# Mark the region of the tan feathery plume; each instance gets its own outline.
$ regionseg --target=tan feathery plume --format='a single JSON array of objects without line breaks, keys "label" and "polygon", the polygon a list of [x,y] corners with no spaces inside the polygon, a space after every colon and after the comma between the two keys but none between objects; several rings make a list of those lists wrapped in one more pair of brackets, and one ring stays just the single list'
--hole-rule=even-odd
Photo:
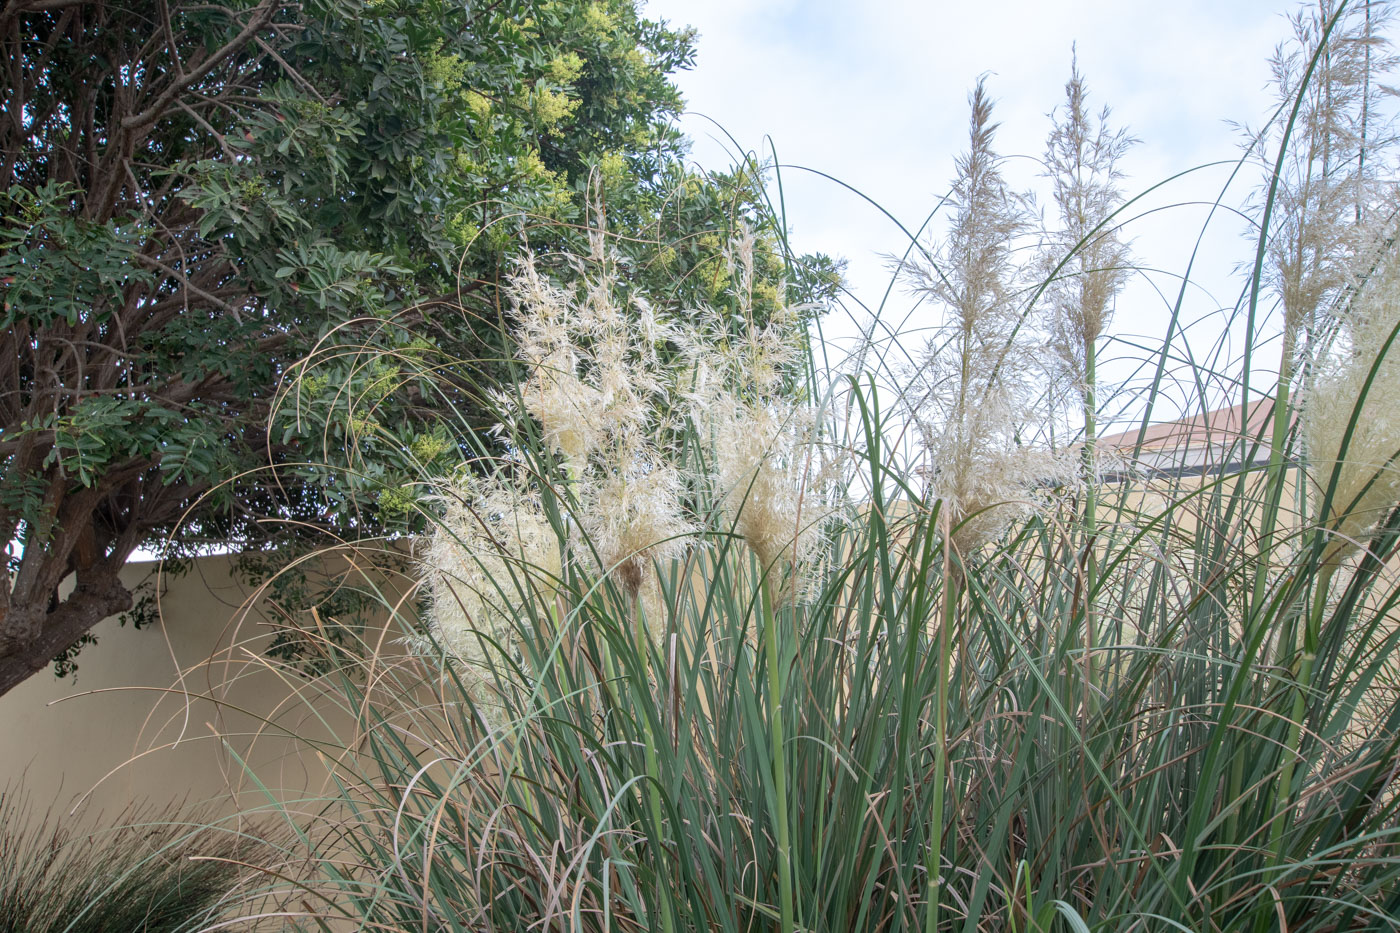
[{"label": "tan feathery plume", "polygon": [[526,412],[540,423],[545,441],[564,456],[578,510],[577,525],[587,540],[575,542],[575,552],[582,560],[596,559],[602,571],[613,574],[630,599],[642,594],[652,579],[652,561],[667,561],[683,555],[695,526],[683,508],[685,477],[660,442],[677,373],[669,371],[658,349],[672,339],[672,329],[643,299],[634,301],[630,312],[618,299],[618,283],[601,234],[593,234],[591,257],[571,261],[575,284],[568,291],[547,280],[533,254],[520,262],[508,288],[520,337],[520,355],[529,370],[520,393]]},{"label": "tan feathery plume", "polygon": [[697,526],[686,516],[683,501],[685,486],[682,473],[651,451],[637,452],[626,457],[617,470],[601,472],[584,484],[580,495],[581,521],[589,543],[605,571],[612,573],[626,595],[636,599],[653,580],[652,565],[682,558],[689,548]]},{"label": "tan feathery plume", "polygon": [[[1317,510],[1335,471],[1336,485],[1328,514],[1316,518],[1333,529],[1336,536],[1330,552],[1335,558],[1363,545],[1373,528],[1400,499],[1400,340],[1392,340],[1400,321],[1400,263],[1392,251],[1363,283],[1343,318],[1339,349],[1318,361],[1303,407],[1303,433],[1314,475],[1314,505]],[[1361,408],[1345,451],[1341,447],[1358,404]]]},{"label": "tan feathery plume", "polygon": [[1046,145],[1045,168],[1052,185],[1059,227],[1046,233],[1040,264],[1047,278],[1044,291],[1053,346],[1073,387],[1082,395],[1091,394],[1089,369],[1096,344],[1109,324],[1113,300],[1128,274],[1129,249],[1109,219],[1122,204],[1120,158],[1137,141],[1124,130],[1109,129],[1110,109],[1105,107],[1096,118],[1087,111],[1087,87],[1074,59],[1062,109],[1052,114],[1053,126]]},{"label": "tan feathery plume", "polygon": [[[1295,370],[1298,353],[1311,353],[1311,338],[1318,333],[1318,316],[1348,285],[1349,269],[1357,247],[1363,244],[1366,215],[1383,191],[1378,185],[1397,139],[1391,125],[1378,114],[1379,100],[1386,91],[1380,81],[1397,63],[1381,36],[1390,12],[1384,3],[1354,3],[1343,11],[1337,0],[1319,0],[1290,17],[1293,35],[1270,59],[1272,82],[1279,104],[1279,115],[1262,138],[1281,142],[1296,99],[1297,113],[1280,169],[1267,242],[1266,281],[1280,297],[1284,314],[1283,370],[1286,379]],[[1261,156],[1272,174],[1277,147],[1259,146]],[[1317,57],[1311,76],[1307,69]]]},{"label": "tan feathery plume", "polygon": [[[786,580],[786,593],[795,595],[812,576],[828,524],[839,508],[836,479],[841,463],[821,442],[823,423],[818,408],[795,400],[790,389],[805,338],[800,308],[781,304],[761,327],[755,322],[752,303],[754,236],[745,226],[724,254],[736,281],[737,312],[750,323],[740,335],[730,335],[716,314],[700,315],[685,344],[694,379],[689,395],[692,417],[709,441],[712,489],[726,526],[746,542],[765,571]],[[778,295],[786,291],[784,283],[778,283]]]},{"label": "tan feathery plume", "polygon": [[[484,687],[490,682],[490,672],[521,662],[518,616],[525,601],[549,602],[562,574],[562,550],[559,537],[545,513],[538,495],[501,471],[486,477],[472,476],[445,489],[440,497],[444,513],[427,541],[420,560],[431,608],[429,630],[438,644],[456,664],[479,701],[490,702]],[[423,641],[413,646],[426,654],[430,643]]]},{"label": "tan feathery plume", "polygon": [[1001,174],[993,142],[996,126],[991,119],[992,103],[981,80],[971,95],[970,146],[957,161],[957,175],[949,200],[955,210],[947,237],[931,251],[931,258],[907,269],[916,293],[935,300],[945,318],[909,376],[906,398],[928,464],[921,470],[933,496],[941,500],[954,526],[953,545],[967,554],[992,540],[1031,505],[1030,489],[1048,479],[1052,458],[1023,444],[1016,429],[1027,420],[1030,363],[1021,322],[1013,244],[1026,230],[1027,218],[1022,199],[1009,189]]},{"label": "tan feathery plume", "polygon": [[837,512],[836,479],[841,465],[821,445],[819,411],[787,400],[746,401],[729,392],[719,392],[706,399],[702,416],[712,438],[713,480],[725,522],[752,550],[766,572],[792,571],[796,579],[807,576],[819,556],[826,526]]}]

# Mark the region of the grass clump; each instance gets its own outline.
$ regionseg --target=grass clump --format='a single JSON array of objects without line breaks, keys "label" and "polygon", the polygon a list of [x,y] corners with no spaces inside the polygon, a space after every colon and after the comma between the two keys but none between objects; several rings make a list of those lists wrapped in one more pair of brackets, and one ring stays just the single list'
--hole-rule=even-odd
[{"label": "grass clump", "polygon": [[[256,884],[251,877],[257,865],[266,863],[268,848],[252,831],[240,832],[209,823],[203,815],[128,811],[105,828],[83,831],[49,817],[35,819],[21,800],[10,793],[0,794],[0,930],[16,933],[172,933],[202,930],[245,911]],[[251,923],[235,922],[238,929],[253,929]]]}]

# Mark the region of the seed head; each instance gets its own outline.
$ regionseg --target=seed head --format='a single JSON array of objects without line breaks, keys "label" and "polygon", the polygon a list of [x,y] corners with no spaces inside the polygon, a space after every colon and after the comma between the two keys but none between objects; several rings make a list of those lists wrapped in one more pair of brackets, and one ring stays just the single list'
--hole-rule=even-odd
[{"label": "seed head", "polygon": [[570,544],[576,557],[613,576],[631,601],[654,590],[654,564],[683,556],[695,527],[683,506],[686,480],[665,442],[679,371],[666,363],[662,350],[674,341],[674,329],[643,298],[625,302],[600,232],[594,231],[590,257],[570,260],[574,284],[568,291],[547,281],[533,255],[522,261],[509,288],[520,333],[520,354],[528,369],[521,396],[526,412],[540,423],[545,441],[564,456],[576,505],[578,537]]},{"label": "seed head", "polygon": [[[1385,3],[1355,3],[1343,11],[1337,0],[1318,0],[1291,17],[1292,35],[1271,57],[1272,82],[1279,105],[1278,115],[1266,131],[1252,135],[1265,169],[1272,178],[1280,147],[1285,147],[1274,197],[1267,248],[1266,279],[1281,299],[1284,315],[1285,368],[1291,371],[1297,349],[1311,353],[1304,341],[1318,333],[1319,316],[1349,286],[1349,272],[1357,248],[1366,242],[1360,235],[1374,206],[1387,203],[1380,181],[1397,141],[1393,124],[1382,117],[1380,103],[1386,89],[1383,80],[1398,62],[1382,38],[1390,13]],[[1289,125],[1296,101],[1297,117]]]},{"label": "seed head", "polygon": [[1086,387],[1088,353],[1108,326],[1113,300],[1128,273],[1128,249],[1109,219],[1122,204],[1120,158],[1136,141],[1123,130],[1110,130],[1108,107],[1095,118],[1087,109],[1087,88],[1075,61],[1066,89],[1063,109],[1052,114],[1053,124],[1045,155],[1046,172],[1052,183],[1060,227],[1046,233],[1039,264],[1047,279],[1044,293],[1052,344],[1073,387]]},{"label": "seed head", "polygon": [[996,126],[991,120],[992,105],[980,81],[971,96],[970,149],[957,160],[957,174],[950,198],[955,210],[947,237],[929,250],[930,259],[907,270],[915,293],[936,303],[944,318],[906,378],[905,404],[928,462],[921,472],[933,497],[941,499],[954,529],[952,544],[963,553],[972,551],[998,536],[1013,519],[1031,506],[1030,488],[1047,480],[1048,457],[1021,443],[1017,428],[1029,421],[1032,390],[1028,375],[1037,368],[1022,326],[1017,272],[1012,260],[1013,241],[1027,228],[1023,201],[1005,185],[992,144]]},{"label": "seed head", "polygon": [[603,571],[613,575],[627,596],[635,599],[651,579],[653,562],[664,563],[684,556],[696,528],[686,517],[682,502],[685,485],[680,471],[651,452],[638,451],[632,463],[624,469],[598,475],[584,486],[581,498],[581,524],[587,536],[587,546],[595,553]]},{"label": "seed head", "polygon": [[839,463],[824,454],[820,441],[821,422],[815,409],[775,398],[747,403],[728,391],[715,393],[698,413],[697,422],[706,425],[713,442],[713,480],[718,502],[728,526],[746,542],[766,571],[784,572],[779,560],[784,560],[797,578],[805,575],[818,555],[825,527],[836,511],[835,489]]},{"label": "seed head", "polygon": [[[1332,528],[1337,536],[1332,550],[1339,555],[1362,545],[1376,525],[1400,499],[1400,339],[1391,340],[1400,324],[1400,258],[1391,251],[1361,285],[1348,311],[1343,316],[1338,349],[1319,361],[1303,406],[1303,430],[1314,477],[1315,508],[1321,510],[1321,499],[1336,470],[1336,486],[1328,514],[1315,517]],[[1344,450],[1342,444],[1355,414],[1355,428]]]},{"label": "seed head", "polygon": [[552,599],[562,572],[562,552],[559,537],[546,515],[537,494],[500,472],[487,477],[470,477],[457,483],[446,483],[438,500],[442,505],[442,517],[426,543],[421,560],[430,603],[429,629],[434,639],[475,688],[488,683],[491,669],[519,660],[520,613],[528,602],[541,606]]}]

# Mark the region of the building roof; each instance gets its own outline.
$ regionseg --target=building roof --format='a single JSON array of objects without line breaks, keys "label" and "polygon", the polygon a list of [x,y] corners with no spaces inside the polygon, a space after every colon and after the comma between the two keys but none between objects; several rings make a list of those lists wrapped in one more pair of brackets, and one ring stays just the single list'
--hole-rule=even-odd
[{"label": "building roof", "polygon": [[1262,459],[1268,457],[1267,442],[1268,426],[1273,416],[1274,399],[1264,398],[1249,404],[1248,411],[1242,404],[1218,409],[1178,420],[1148,425],[1144,432],[1140,427],[1100,437],[1097,442],[1100,449],[1131,458],[1139,465],[1157,473],[1214,473],[1243,468],[1252,439],[1265,438],[1251,459]]},{"label": "building roof", "polygon": [[[1159,449],[1194,443],[1233,444],[1243,436],[1250,438],[1260,437],[1273,415],[1273,399],[1265,398],[1250,403],[1247,417],[1242,418],[1245,406],[1241,405],[1218,409],[1180,420],[1149,425],[1143,435],[1142,449]],[[1100,437],[1097,442],[1104,447],[1128,451],[1136,447],[1141,428],[1134,428],[1127,431]]]}]

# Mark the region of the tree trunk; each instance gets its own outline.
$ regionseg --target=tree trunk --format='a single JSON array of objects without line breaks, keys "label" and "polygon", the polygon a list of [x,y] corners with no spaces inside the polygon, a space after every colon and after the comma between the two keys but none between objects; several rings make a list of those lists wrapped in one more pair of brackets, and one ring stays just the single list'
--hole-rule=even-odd
[{"label": "tree trunk", "polygon": [[49,664],[55,656],[74,644],[80,637],[105,618],[130,609],[133,604],[133,595],[118,579],[115,572],[107,572],[88,579],[80,579],[78,586],[68,597],[52,607],[30,603],[12,606],[0,621],[7,631],[28,631],[37,633],[34,637],[13,645],[9,651],[0,657],[0,696]]}]

